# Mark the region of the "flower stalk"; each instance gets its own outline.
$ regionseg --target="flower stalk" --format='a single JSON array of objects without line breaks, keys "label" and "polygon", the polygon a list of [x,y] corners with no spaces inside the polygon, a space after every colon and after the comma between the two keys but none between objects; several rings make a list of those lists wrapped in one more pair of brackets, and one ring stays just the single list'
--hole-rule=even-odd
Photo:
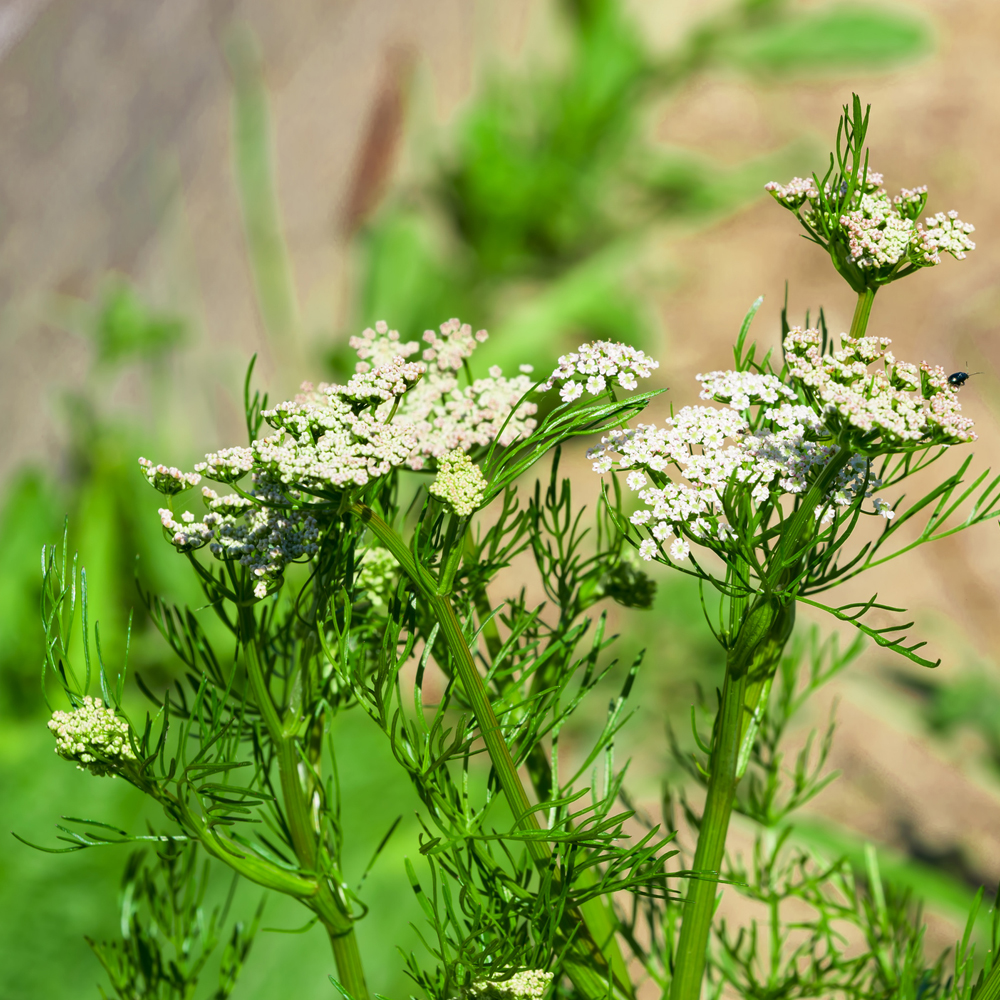
[{"label": "flower stalk", "polygon": [[708,940],[715,908],[717,881],[724,855],[729,823],[738,786],[747,755],[745,744],[753,739],[753,722],[759,717],[761,696],[769,684],[788,638],[794,618],[794,604],[773,599],[762,601],[749,612],[736,643],[729,652],[714,743],[712,747],[707,794],[692,870],[700,874],[691,879],[685,903],[677,951],[677,959],[669,993],[670,1000],[698,1000],[706,962]]},{"label": "flower stalk", "polygon": [[849,337],[856,339],[864,335],[869,319],[875,295],[877,288],[867,288],[859,292],[850,330]]}]

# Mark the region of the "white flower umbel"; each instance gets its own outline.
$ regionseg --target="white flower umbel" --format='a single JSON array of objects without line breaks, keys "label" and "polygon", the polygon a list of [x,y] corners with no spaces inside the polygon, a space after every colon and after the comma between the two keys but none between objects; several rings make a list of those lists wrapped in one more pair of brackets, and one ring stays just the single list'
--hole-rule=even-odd
[{"label": "white flower umbel", "polygon": [[[424,366],[395,357],[379,367],[355,376],[345,385],[322,384],[315,390],[307,383],[299,396],[262,413],[277,433],[253,442],[249,449],[253,467],[284,486],[316,489],[361,486],[407,462],[417,443],[416,431],[405,419],[389,420],[393,405],[424,375]],[[358,412],[358,404],[370,405]]]},{"label": "white flower umbel", "polygon": [[954,210],[947,213],[938,213],[925,219],[924,225],[918,225],[919,250],[927,264],[940,264],[940,252],[947,252],[957,259],[964,259],[967,251],[975,250],[975,244],[967,236],[975,230],[972,224],[962,222]]},{"label": "white flower umbel", "polygon": [[[453,319],[442,325],[439,334],[428,330],[424,338],[429,345],[418,362],[404,360],[420,348],[416,343],[405,343],[382,322],[350,341],[360,356],[356,373],[345,385],[304,383],[301,394],[262,413],[276,432],[245,447],[228,448],[211,454],[195,466],[196,473],[231,484],[252,472],[284,487],[314,490],[358,488],[400,466],[421,470],[428,461],[450,451],[490,445],[495,439],[503,447],[534,430],[536,404],[524,401],[512,415],[512,410],[533,384],[527,373],[507,379],[499,368],[491,368],[489,376],[460,387],[459,375],[476,346],[487,338],[484,330],[473,335],[470,327]],[[181,524],[177,528],[189,548],[206,543]],[[171,483],[193,484],[199,477],[169,469]],[[162,469],[143,459],[143,468]]]},{"label": "white flower umbel", "polygon": [[[873,499],[873,510],[889,520],[894,516],[890,504],[874,496],[882,482],[871,473],[869,458],[934,445],[951,445],[973,440],[972,422],[961,414],[957,394],[940,367],[896,363],[885,339],[841,337],[842,349],[822,355],[820,331],[792,328],[784,345],[791,377],[783,384],[775,375],[743,372],[715,372],[697,376],[703,385],[702,396],[729,403],[729,408],[684,407],[660,426],[639,424],[635,429],[609,432],[588,454],[597,473],[628,469],[626,482],[644,504],[631,515],[631,523],[649,535],[639,545],[639,555],[647,560],[665,552],[677,563],[690,557],[690,541],[725,550],[733,540],[733,530],[725,516],[722,497],[732,484],[747,492],[754,505],[777,501],[782,495],[803,495],[838,448],[847,448],[852,456],[815,512],[826,520],[861,496]],[[680,474],[677,480],[664,482],[663,475],[672,468]],[[757,412],[749,422],[744,413],[753,406]],[[880,360],[884,365],[871,372],[868,366]]]},{"label": "white flower umbel", "polygon": [[211,526],[195,519],[194,515],[189,512],[183,512],[178,520],[169,508],[160,508],[159,512],[162,526],[169,535],[171,542],[179,552],[190,552],[202,547],[212,540],[214,532]]},{"label": "white flower umbel", "polygon": [[287,564],[308,559],[318,551],[319,526],[307,507],[291,508],[288,501],[302,500],[301,494],[294,491],[283,492],[279,486],[262,475],[255,475],[249,498],[235,494],[220,497],[214,490],[203,486],[202,494],[209,511],[200,522],[189,512],[181,513],[179,521],[169,509],[160,509],[161,522],[178,551],[189,552],[207,545],[212,554],[221,560],[237,562],[248,569],[256,582],[253,589],[256,597],[263,598],[273,584],[278,582]]},{"label": "white flower umbel", "polygon": [[[865,337],[855,340],[843,334],[839,351],[821,354],[822,336],[819,330],[793,327],[785,337],[785,350],[791,376],[801,384],[832,434],[850,439],[855,449],[865,453],[898,451],[922,443],[951,445],[974,441],[973,421],[961,414],[957,387],[950,386],[943,368],[926,364],[897,363],[889,349],[890,339]],[[881,360],[882,366],[871,373],[868,366]]]},{"label": "white flower umbel", "polygon": [[219,559],[235,561],[247,568],[255,579],[254,592],[256,597],[263,598],[273,584],[277,583],[287,565],[311,558],[318,551],[319,525],[307,506],[297,509],[284,506],[290,500],[301,500],[301,495],[294,491],[284,493],[274,484],[261,477],[257,477],[252,494],[263,506],[239,496],[219,497],[206,487],[203,492],[210,510],[203,522],[213,530],[210,551]]},{"label": "white flower umbel", "polygon": [[461,449],[456,449],[438,458],[438,474],[430,488],[430,492],[450,505],[459,516],[469,516],[482,505],[485,491],[488,483],[481,471]]},{"label": "white flower umbel", "polygon": [[553,976],[551,972],[539,970],[526,970],[515,974],[507,980],[481,980],[476,982],[469,988],[468,996],[477,1000],[543,1000],[551,987]]},{"label": "white flower umbel", "polygon": [[114,775],[118,765],[124,761],[136,759],[129,742],[129,729],[124,720],[118,718],[112,709],[105,707],[101,699],[85,696],[81,705],[70,712],[55,711],[47,726],[56,738],[55,752],[66,759],[77,762],[79,768],[100,776]]},{"label": "white flower umbel", "polygon": [[[496,438],[503,447],[532,432],[537,404],[526,401],[516,406],[533,384],[528,371],[508,379],[496,365],[490,369],[487,377],[461,384],[468,360],[479,345],[489,339],[486,330],[473,332],[471,326],[453,318],[440,326],[439,332],[428,330],[422,336],[427,346],[421,354],[422,378],[400,401],[394,422],[409,424],[415,436],[405,463],[414,470],[424,469],[428,459],[437,458],[456,447],[467,451],[476,446],[487,446]],[[358,372],[368,371],[370,356],[385,364],[387,359],[408,357],[420,349],[416,342],[401,342],[399,334],[380,323],[350,341],[362,359],[355,367]]]},{"label": "white flower umbel", "polygon": [[252,449],[238,446],[206,455],[204,462],[195,464],[195,471],[203,473],[206,477],[220,482],[235,483],[253,470],[254,466],[254,454]]},{"label": "white flower umbel", "polygon": [[508,380],[499,368],[490,369],[489,376],[461,386],[470,356],[487,335],[453,319],[423,336],[427,346],[420,361],[406,360],[420,349],[416,343],[405,343],[382,322],[351,341],[361,360],[347,385],[305,383],[299,395],[262,413],[275,432],[248,445],[209,453],[191,474],[140,460],[146,478],[164,492],[174,495],[205,477],[233,485],[250,474],[253,485],[237,494],[221,497],[209,488],[202,490],[210,512],[199,521],[189,512],[160,511],[162,523],[177,550],[188,552],[207,546],[220,559],[237,561],[252,572],[255,596],[264,597],[289,563],[310,558],[317,550],[319,528],[309,509],[311,495],[362,487],[397,468],[423,469],[429,460],[438,461],[438,488],[458,512],[470,511],[481,503],[485,481],[476,466],[455,456],[477,446],[506,445],[534,430],[536,405],[521,399],[534,384],[526,371]]},{"label": "white flower umbel", "polygon": [[794,398],[795,391],[784,385],[777,376],[746,371],[714,371],[706,374],[697,374],[695,378],[703,384],[699,397],[728,403],[735,410],[745,410],[753,403],[776,403],[783,397]]},{"label": "white flower umbel", "polygon": [[605,391],[610,381],[631,392],[638,386],[637,378],[649,378],[652,371],[659,367],[659,363],[638,350],[627,345],[605,341],[583,344],[575,352],[560,357],[558,366],[541,388],[547,390],[561,381],[560,396],[564,402],[570,402],[580,397],[584,391],[595,396]]}]

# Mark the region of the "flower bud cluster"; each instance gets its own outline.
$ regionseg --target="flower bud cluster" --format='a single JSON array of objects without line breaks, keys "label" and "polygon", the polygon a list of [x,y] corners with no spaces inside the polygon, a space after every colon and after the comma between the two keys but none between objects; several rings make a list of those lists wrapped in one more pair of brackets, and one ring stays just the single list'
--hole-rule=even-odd
[{"label": "flower bud cluster", "polygon": [[560,357],[559,364],[542,388],[546,390],[551,389],[556,382],[562,382],[560,396],[564,402],[571,402],[581,397],[585,389],[591,395],[595,396],[605,391],[609,383],[615,383],[630,392],[637,387],[637,378],[648,378],[660,364],[640,351],[624,344],[605,341],[583,344],[577,351]]},{"label": "flower bud cluster", "polygon": [[464,451],[456,449],[438,459],[438,472],[433,484],[429,488],[430,492],[450,505],[458,516],[469,516],[482,505],[488,483],[481,471]]},{"label": "flower bud cluster", "polygon": [[[776,182],[768,182],[764,187],[782,206],[794,211],[803,208],[805,213],[816,213],[819,199],[819,190],[814,177],[804,178],[794,177],[786,186]],[[863,178],[859,175],[858,190],[862,195],[874,192],[881,188],[884,180],[884,174],[868,169]],[[824,187],[824,193],[828,198],[835,193],[832,185],[828,181]],[[917,192],[925,192],[927,188],[917,188]],[[846,188],[846,182],[842,182],[842,188]],[[904,188],[904,193],[912,194],[915,192],[908,192]]]},{"label": "flower bud cluster", "polygon": [[818,198],[819,193],[815,181],[812,177],[806,178],[794,177],[786,186],[774,181],[765,184],[765,189],[783,206],[792,210],[798,209],[804,203]]},{"label": "flower bud cluster", "polygon": [[349,346],[354,349],[360,359],[356,366],[356,372],[365,373],[373,367],[380,367],[390,362],[395,357],[407,357],[419,350],[419,346],[416,342],[400,343],[400,334],[396,331],[390,331],[385,321],[377,321],[374,328],[366,328],[360,336],[352,336],[349,341]]},{"label": "flower bud cluster", "polygon": [[975,250],[975,243],[968,239],[968,235],[974,231],[974,226],[959,220],[956,211],[946,213],[938,213],[925,219],[925,227],[918,224],[918,249],[925,263],[933,265],[940,263],[940,252],[947,252],[957,259],[965,259],[966,251]]},{"label": "flower bud cluster", "polygon": [[861,268],[893,267],[907,255],[915,233],[914,221],[901,213],[884,191],[873,194],[865,194],[861,196],[858,208],[841,216],[840,223],[846,233],[852,258]]},{"label": "flower bud cluster", "polygon": [[251,449],[237,446],[205,455],[205,461],[194,466],[195,470],[216,481],[233,484],[238,481],[254,469],[254,456]]},{"label": "flower bud cluster", "polygon": [[113,775],[121,762],[136,759],[129,742],[129,728],[125,721],[118,718],[113,710],[104,706],[102,700],[85,696],[81,705],[70,712],[55,711],[47,726],[56,738],[55,752],[65,759],[77,762],[79,768],[100,776]]},{"label": "flower bud cluster", "polygon": [[541,970],[528,970],[514,974],[511,978],[504,980],[481,980],[476,982],[469,988],[468,996],[477,1000],[542,1000],[552,985],[553,973]]},{"label": "flower bud cluster", "polygon": [[441,371],[450,370],[459,371],[464,361],[472,355],[478,343],[484,343],[488,338],[487,330],[479,330],[473,336],[470,324],[461,324],[457,318],[452,318],[440,327],[440,335],[431,330],[424,331],[423,340],[430,346],[422,352],[422,359],[429,364],[433,364]]},{"label": "flower bud cluster", "polygon": [[161,493],[170,496],[179,494],[197,485],[202,477],[196,473],[187,473],[174,467],[168,467],[162,464],[156,465],[148,459],[140,457],[138,461],[144,476],[150,484]]}]

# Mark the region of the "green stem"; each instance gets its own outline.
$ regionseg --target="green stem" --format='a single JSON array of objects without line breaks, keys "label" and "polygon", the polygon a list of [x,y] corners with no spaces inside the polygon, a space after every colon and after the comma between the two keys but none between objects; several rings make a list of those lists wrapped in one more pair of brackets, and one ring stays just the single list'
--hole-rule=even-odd
[{"label": "green stem", "polygon": [[368,992],[352,919],[330,887],[329,880],[319,870],[319,851],[318,836],[310,818],[310,805],[299,771],[300,759],[295,735],[286,731],[273,700],[265,678],[257,643],[256,623],[250,606],[240,606],[239,614],[249,683],[271,740],[277,749],[279,776],[289,833],[297,860],[304,870],[317,874],[317,892],[308,904],[316,912],[328,932],[340,982],[355,1000],[367,1000]]},{"label": "green stem", "polygon": [[213,828],[179,802],[175,801],[170,805],[183,820],[183,825],[195,835],[208,854],[230,867],[241,876],[261,886],[297,898],[310,907],[319,890],[316,878],[309,878],[280,868],[251,853],[222,834],[218,828]]},{"label": "green stem", "polygon": [[787,635],[786,609],[774,600],[759,600],[750,611],[728,656],[720,709],[711,756],[708,789],[692,868],[701,874],[690,881],[685,903],[670,991],[670,1000],[695,1000],[699,997],[706,962],[708,941],[715,904],[718,876],[724,855],[728,826],[739,780],[739,767],[746,712],[748,677],[756,677],[764,668],[763,659],[774,659],[774,644],[783,645]]},{"label": "green stem", "polygon": [[[616,936],[617,923],[610,900],[595,897],[580,905],[579,909],[594,940],[607,959],[619,984],[631,986],[627,965]],[[541,745],[537,744],[531,749],[524,764],[538,800],[546,802],[552,795],[552,775],[550,763]],[[481,632],[492,661],[499,653],[503,645],[484,586],[478,586],[473,593],[473,600],[482,628]],[[597,876],[592,868],[586,868],[577,879],[582,887],[589,888],[597,884]],[[466,553],[474,557],[475,551],[467,534]],[[536,674],[535,683],[540,678]]]},{"label": "green stem", "polygon": [[718,873],[724,852],[729,819],[736,791],[740,725],[742,714],[746,671],[736,677],[727,668],[720,709],[717,738],[711,757],[711,773],[696,851],[692,868],[703,874],[691,879],[686,896],[669,997],[673,1000],[686,1000],[699,997],[705,965],[709,932],[715,908],[716,882],[713,877]]},{"label": "green stem", "polygon": [[[532,807],[495,713],[484,680],[477,669],[460,624],[447,594],[438,594],[438,584],[427,570],[417,562],[399,534],[370,508],[362,504],[353,504],[350,510],[361,519],[393,555],[426,600],[454,659],[456,670],[475,718],[498,780],[518,827],[528,833],[544,830],[537,813]],[[603,952],[610,942],[617,946],[610,923],[600,899],[592,899],[577,908],[588,932],[586,938],[576,933],[566,960],[568,975],[580,994],[590,1000],[608,1000],[608,981],[611,968],[625,970],[623,961],[610,963]],[[546,867],[553,853],[550,844],[542,839],[529,839],[526,843],[529,854],[539,867]],[[627,978],[617,986],[627,995],[631,995],[631,985]]]},{"label": "green stem", "polygon": [[856,339],[864,336],[867,326],[876,291],[874,288],[867,288],[859,293],[850,331],[850,337]]},{"label": "green stem", "polygon": [[332,950],[341,984],[354,1000],[366,1000],[368,994],[361,957],[353,927],[344,933],[336,933],[330,925],[326,924]]},{"label": "green stem", "polygon": [[[777,566],[777,579],[762,581],[765,586],[750,610],[727,657],[725,680],[710,761],[708,789],[692,868],[704,875],[691,881],[686,899],[669,994],[670,1000],[699,1000],[718,883],[714,880],[721,867],[737,786],[746,768],[755,735],[769,695],[770,684],[794,621],[794,594],[783,593],[798,577],[803,545],[815,529],[815,508],[822,504],[835,480],[852,455],[843,447],[832,458],[800,502],[783,533],[771,560]],[[859,294],[849,335],[855,339],[865,335],[876,290],[868,288]]]}]

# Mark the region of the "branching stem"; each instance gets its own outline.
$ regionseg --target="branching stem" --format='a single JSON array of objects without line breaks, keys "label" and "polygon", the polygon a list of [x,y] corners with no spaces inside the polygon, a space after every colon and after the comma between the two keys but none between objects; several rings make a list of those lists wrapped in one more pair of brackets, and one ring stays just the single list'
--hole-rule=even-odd
[{"label": "branching stem", "polygon": [[[544,830],[537,811],[531,804],[493,708],[485,682],[477,668],[448,594],[438,593],[439,585],[425,568],[419,564],[399,534],[371,508],[361,504],[353,504],[350,510],[363,521],[392,554],[427,602],[454,659],[456,672],[475,717],[497,778],[517,825],[527,833]],[[606,1000],[609,996],[609,977],[614,970],[616,986],[628,997],[632,991],[608,915],[601,900],[595,897],[578,907],[579,916],[586,929],[585,935],[577,934],[571,943],[566,963],[568,974],[580,994],[588,1000]],[[540,868],[547,867],[553,854],[549,843],[541,839],[530,839],[525,842],[530,855]]]},{"label": "branching stem", "polygon": [[273,700],[265,677],[257,642],[256,622],[249,606],[240,606],[240,625],[249,683],[270,737],[278,751],[279,776],[289,833],[297,860],[304,870],[317,875],[317,894],[306,902],[317,914],[327,930],[341,983],[355,1000],[368,1000],[368,992],[352,919],[331,887],[325,872],[320,871],[320,849],[318,834],[310,820],[310,806],[300,773],[299,752],[295,736],[286,731]]}]

